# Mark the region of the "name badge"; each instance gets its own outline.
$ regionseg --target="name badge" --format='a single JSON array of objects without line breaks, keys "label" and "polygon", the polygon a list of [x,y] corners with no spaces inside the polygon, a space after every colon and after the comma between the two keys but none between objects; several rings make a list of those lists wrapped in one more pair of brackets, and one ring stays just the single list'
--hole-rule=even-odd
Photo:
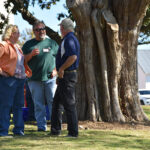
[{"label": "name badge", "polygon": [[44,52],[49,52],[51,48],[49,46],[48,48],[44,48],[43,51]]}]

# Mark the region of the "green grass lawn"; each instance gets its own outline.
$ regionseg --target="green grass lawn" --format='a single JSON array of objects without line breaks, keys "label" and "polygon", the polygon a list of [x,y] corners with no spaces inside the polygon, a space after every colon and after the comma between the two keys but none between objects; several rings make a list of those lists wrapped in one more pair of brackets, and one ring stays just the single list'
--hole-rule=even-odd
[{"label": "green grass lawn", "polygon": [[145,106],[147,105],[143,106],[142,106],[144,111],[150,120],[150,106]]},{"label": "green grass lawn", "polygon": [[[19,137],[7,138],[1,137],[0,140],[0,150],[150,150],[150,130],[143,129],[139,130],[129,129],[131,130],[119,129],[115,130],[117,129],[94,130],[88,129],[90,130],[80,130],[79,132],[80,134],[78,138],[69,138],[63,137],[67,134],[67,130],[63,130],[62,135],[59,137],[51,137],[48,135],[49,131],[45,132],[38,132],[36,131],[37,129],[36,125],[26,124],[25,127],[25,136],[23,137]],[[146,113],[150,119],[150,106],[144,106],[143,108]],[[10,130],[10,134],[12,134],[11,132],[13,125],[11,125]],[[50,128],[48,125],[48,129]]]}]

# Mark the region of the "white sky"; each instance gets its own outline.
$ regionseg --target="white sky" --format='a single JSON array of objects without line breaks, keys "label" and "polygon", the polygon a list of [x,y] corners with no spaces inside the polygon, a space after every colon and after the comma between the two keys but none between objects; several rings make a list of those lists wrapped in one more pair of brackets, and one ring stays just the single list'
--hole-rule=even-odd
[{"label": "white sky", "polygon": [[140,45],[139,44],[138,49],[142,49],[142,50],[146,49],[150,50],[150,44],[146,44],[144,45]]}]

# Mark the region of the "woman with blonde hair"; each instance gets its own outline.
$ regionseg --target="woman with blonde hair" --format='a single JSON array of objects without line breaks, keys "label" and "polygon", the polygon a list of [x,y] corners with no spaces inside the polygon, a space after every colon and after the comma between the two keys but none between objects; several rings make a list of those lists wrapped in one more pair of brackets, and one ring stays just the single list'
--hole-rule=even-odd
[{"label": "woman with blonde hair", "polygon": [[17,44],[20,34],[17,26],[15,25],[8,25],[5,30],[4,34],[2,38],[3,42],[0,42],[0,136],[8,136],[8,131],[10,123],[10,112],[12,109],[13,115],[13,121],[14,125],[13,132],[14,135],[20,135],[20,136],[24,135],[24,123],[22,115],[22,108],[24,105],[24,84],[26,76],[27,76],[31,77],[32,73],[30,69],[27,65],[24,60],[24,56],[21,49],[20,48]]}]

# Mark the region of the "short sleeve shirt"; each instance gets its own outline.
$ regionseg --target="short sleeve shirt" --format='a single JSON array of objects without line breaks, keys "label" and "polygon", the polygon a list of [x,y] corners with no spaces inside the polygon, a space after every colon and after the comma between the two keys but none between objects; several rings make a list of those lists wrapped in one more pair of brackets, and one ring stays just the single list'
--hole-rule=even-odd
[{"label": "short sleeve shirt", "polygon": [[64,38],[60,46],[59,47],[59,48],[56,59],[56,67],[58,71],[59,69],[60,68],[62,64],[64,64],[68,57],[74,55],[78,56],[77,57],[77,60],[69,67],[65,70],[74,70],[78,68],[79,64],[80,47],[80,45],[78,40],[75,36],[73,32],[69,32]]},{"label": "short sleeve shirt", "polygon": [[53,40],[48,38],[45,38],[45,39],[41,41],[37,41],[36,39],[32,39],[26,42],[23,46],[22,50],[25,55],[31,53],[32,50],[36,48],[38,48],[40,52],[39,55],[33,56],[31,60],[28,63],[28,64],[32,71],[32,77],[28,80],[42,81],[46,81],[48,80],[51,73],[55,67],[56,55],[57,55],[58,47],[57,43]]}]

